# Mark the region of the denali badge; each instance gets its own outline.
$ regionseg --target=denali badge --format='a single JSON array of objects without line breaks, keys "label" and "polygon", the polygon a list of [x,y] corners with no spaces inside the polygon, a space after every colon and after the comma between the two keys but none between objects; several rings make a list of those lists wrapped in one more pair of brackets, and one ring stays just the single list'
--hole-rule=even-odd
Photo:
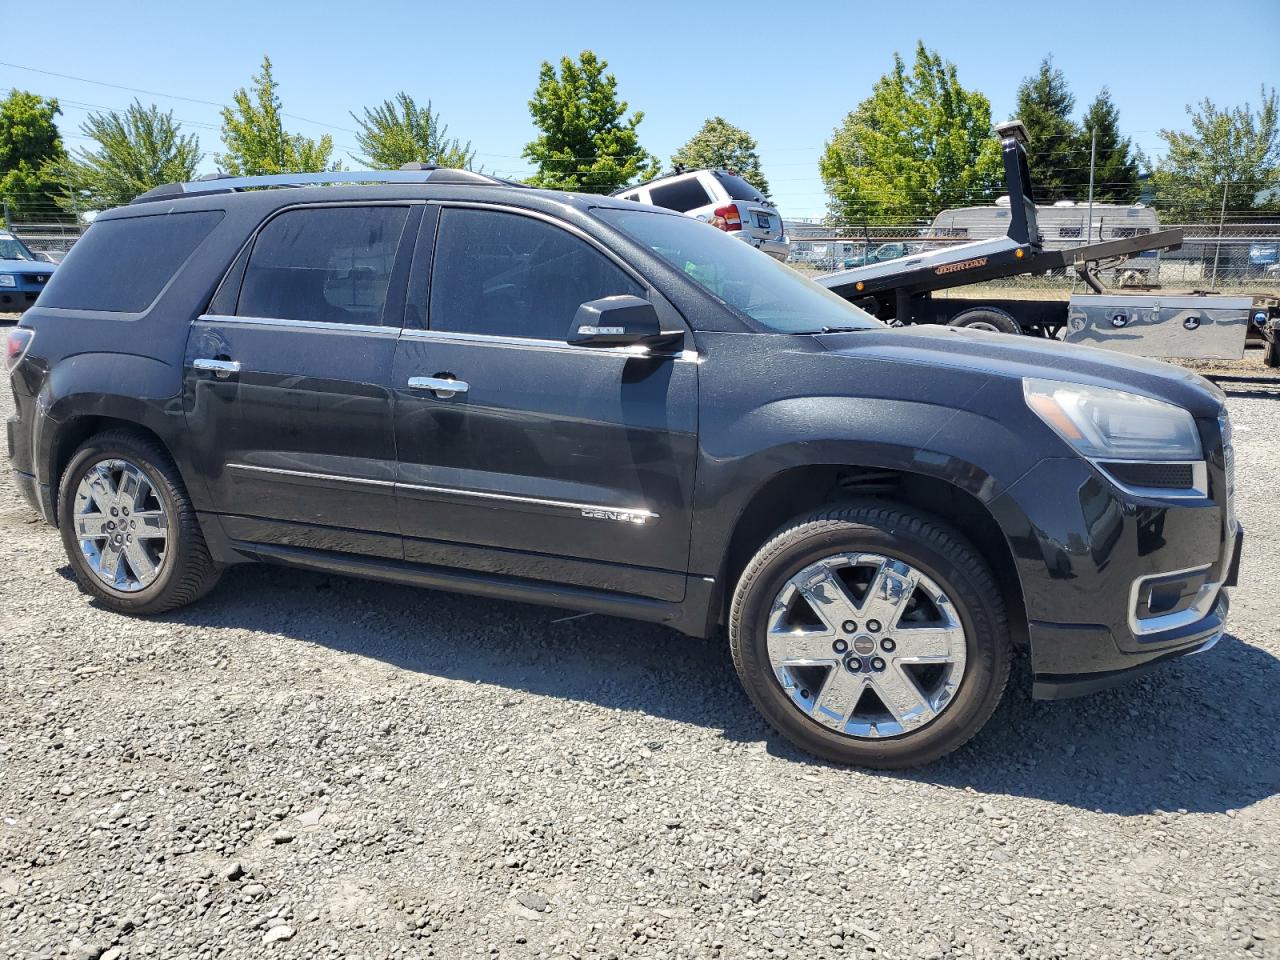
[{"label": "denali badge", "polygon": [[625,328],[620,326],[607,326],[607,327],[588,325],[583,325],[578,328],[578,334],[582,336],[620,335],[625,333]]},{"label": "denali badge", "polygon": [[646,516],[642,514],[599,508],[585,508],[581,510],[582,517],[633,523],[643,525],[646,521]]}]

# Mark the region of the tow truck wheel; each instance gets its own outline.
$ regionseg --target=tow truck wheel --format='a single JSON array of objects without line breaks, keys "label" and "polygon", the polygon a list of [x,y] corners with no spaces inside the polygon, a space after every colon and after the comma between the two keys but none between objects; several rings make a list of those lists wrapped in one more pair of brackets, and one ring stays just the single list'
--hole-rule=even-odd
[{"label": "tow truck wheel", "polygon": [[800,748],[830,761],[889,769],[916,767],[952,751],[976,734],[992,714],[1004,691],[1011,664],[1010,634],[1001,592],[986,561],[962,535],[937,517],[894,503],[865,501],[827,507],[788,522],[749,562],[736,587],[729,618],[729,643],[739,678],[756,707],[774,727]]},{"label": "tow truck wheel", "polygon": [[1022,328],[1014,317],[1005,311],[992,307],[983,307],[965,309],[949,321],[950,326],[970,328],[980,330],[1013,334],[1022,334]]}]

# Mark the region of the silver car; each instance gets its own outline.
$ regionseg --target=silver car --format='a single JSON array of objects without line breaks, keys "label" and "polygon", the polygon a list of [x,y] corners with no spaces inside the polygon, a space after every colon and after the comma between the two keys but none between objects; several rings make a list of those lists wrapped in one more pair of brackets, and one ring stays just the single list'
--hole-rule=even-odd
[{"label": "silver car", "polygon": [[784,233],[782,218],[775,205],[745,179],[729,171],[717,169],[699,169],[662,177],[615,192],[612,196],[674,210],[713,224],[737,236],[780,261],[787,260],[789,245]]}]

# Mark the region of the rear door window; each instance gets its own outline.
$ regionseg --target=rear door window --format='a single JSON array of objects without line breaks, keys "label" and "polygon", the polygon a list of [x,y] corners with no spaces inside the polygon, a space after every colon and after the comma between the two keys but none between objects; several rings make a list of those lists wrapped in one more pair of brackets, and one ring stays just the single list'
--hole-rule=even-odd
[{"label": "rear door window", "polygon": [[652,204],[680,212],[684,212],[708,205],[712,201],[698,178],[694,176],[667,184],[650,186],[649,191]]},{"label": "rear door window", "polygon": [[429,320],[431,329],[489,335],[563,341],[581,304],[604,297],[625,294],[644,296],[642,286],[586,241],[550,223],[521,215],[477,209],[455,208],[442,210],[435,248],[430,297]]},{"label": "rear door window", "polygon": [[407,206],[345,206],[296,209],[277,215],[257,235],[245,272],[236,312],[240,316],[320,322],[378,325],[382,323],[401,237],[408,214]]},{"label": "rear door window", "polygon": [[40,305],[46,307],[129,313],[141,313],[149,308],[172,277],[223,217],[222,211],[203,211],[100,220],[93,223],[54,272],[40,298]]}]

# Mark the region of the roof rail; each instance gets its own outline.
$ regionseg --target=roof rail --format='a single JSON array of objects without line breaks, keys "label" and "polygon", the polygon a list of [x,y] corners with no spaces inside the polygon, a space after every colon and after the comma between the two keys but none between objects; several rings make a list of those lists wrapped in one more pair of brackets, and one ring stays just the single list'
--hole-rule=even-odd
[{"label": "roof rail", "polygon": [[169,183],[154,188],[133,199],[130,203],[141,203],[192,195],[243,191],[248,189],[348,183],[385,183],[418,184],[426,183],[483,184],[524,186],[515,182],[463,169],[437,167],[429,164],[411,163],[398,170],[384,170],[290,173],[256,176],[234,176],[220,173],[210,174],[194,181]]}]

